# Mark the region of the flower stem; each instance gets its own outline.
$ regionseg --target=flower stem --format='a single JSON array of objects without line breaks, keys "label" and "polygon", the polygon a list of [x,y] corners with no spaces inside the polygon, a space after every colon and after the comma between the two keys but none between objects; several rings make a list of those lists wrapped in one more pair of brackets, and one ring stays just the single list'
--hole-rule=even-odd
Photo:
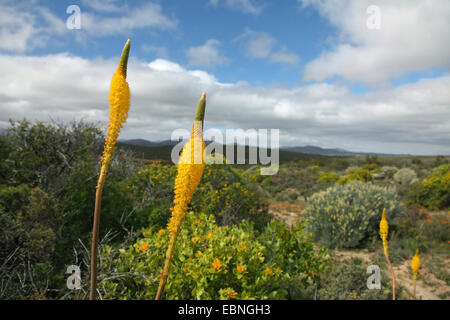
[{"label": "flower stem", "polygon": [[180,223],[177,228],[177,229],[176,233],[172,236],[171,237],[165,259],[163,271],[162,270],[160,282],[155,300],[160,300],[166,284],[169,273],[169,271],[173,254],[178,236],[181,223]]},{"label": "flower stem", "polygon": [[417,274],[418,273],[414,272],[413,281],[413,292],[414,300],[417,300],[416,295],[416,286]]},{"label": "flower stem", "polygon": [[101,170],[96,189],[95,204],[94,215],[93,228],[91,250],[91,260],[90,269],[91,273],[90,280],[90,290],[89,299],[94,301],[96,296],[97,272],[97,255],[100,215],[101,201],[102,195],[102,191],[106,176],[106,165],[103,165]]},{"label": "flower stem", "polygon": [[396,281],[394,271],[388,255],[386,251],[385,252],[385,256],[387,261],[390,268],[391,274],[392,274],[393,292],[393,300],[396,300],[396,294],[395,296],[396,288]]}]

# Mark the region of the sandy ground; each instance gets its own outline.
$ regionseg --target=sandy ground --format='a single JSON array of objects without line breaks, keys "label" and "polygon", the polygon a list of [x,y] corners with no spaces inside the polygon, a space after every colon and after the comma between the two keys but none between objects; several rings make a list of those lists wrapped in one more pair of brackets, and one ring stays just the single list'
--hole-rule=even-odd
[{"label": "sandy ground", "polygon": [[[444,300],[440,297],[446,295],[445,300],[450,300],[450,287],[443,281],[439,279],[426,268],[425,267],[421,267],[416,285],[416,294],[418,299],[427,300]],[[413,299],[413,282],[410,264],[410,261],[406,260],[401,264],[393,267],[396,278],[397,285],[402,287],[406,290],[406,295]],[[359,258],[368,263],[374,260],[373,257],[374,253],[370,253],[366,250],[356,251],[334,250],[337,256],[342,259]],[[448,258],[443,265],[449,270],[450,262]]]},{"label": "sandy ground", "polygon": [[[450,300],[450,286],[447,285],[446,282],[439,279],[426,268],[422,266],[420,270],[416,286],[416,294],[418,299],[427,300],[442,300],[445,296],[444,300]],[[396,276],[397,286],[404,287],[406,295],[413,299],[413,281],[410,269],[410,261],[404,261],[403,263],[394,267],[394,272]],[[374,253],[371,253],[365,250],[356,251],[358,250],[335,250],[335,254],[341,259],[359,258],[368,263],[374,260],[373,257]],[[277,219],[285,221],[288,226],[295,224],[299,217],[299,212],[280,211],[270,210],[269,212]],[[443,265],[450,272],[450,259],[447,258]]]}]

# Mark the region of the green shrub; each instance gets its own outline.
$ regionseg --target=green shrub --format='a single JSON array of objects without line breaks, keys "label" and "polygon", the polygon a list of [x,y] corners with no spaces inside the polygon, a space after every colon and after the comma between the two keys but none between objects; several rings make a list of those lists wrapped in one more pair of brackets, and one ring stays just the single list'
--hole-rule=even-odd
[{"label": "green shrub", "polygon": [[421,205],[429,209],[446,209],[450,207],[450,164],[443,164],[435,170],[421,183],[415,183],[411,188],[408,194],[407,201],[409,203],[413,203]]},{"label": "green shrub", "polygon": [[336,173],[331,171],[332,172],[322,172],[320,175],[318,181],[317,179],[317,183],[331,183],[336,182],[340,178],[339,174]]},{"label": "green shrub", "polygon": [[394,218],[405,210],[397,199],[397,195],[394,189],[381,187],[365,183],[355,181],[343,186],[337,185],[329,188],[325,191],[317,193],[308,199],[304,215],[307,220],[307,229],[313,233],[316,239],[328,247],[348,248],[357,246],[370,236],[377,234],[383,208],[386,208],[387,214],[387,218],[391,224]]},{"label": "green shrub", "polygon": [[417,176],[414,170],[413,170],[409,168],[402,168],[394,174],[393,179],[394,177],[394,181],[401,185],[406,186],[408,186],[412,184],[417,181]]},{"label": "green shrub", "polygon": [[[313,283],[323,271],[326,263],[323,250],[316,252],[300,222],[291,232],[283,223],[272,221],[261,235],[257,236],[251,224],[247,222],[232,226],[217,226],[212,215],[198,214],[188,212],[176,247],[168,281],[162,298],[171,299],[285,299],[298,290],[290,285],[297,280],[301,281],[296,283],[301,289]],[[103,298],[108,299],[154,299],[158,286],[168,240],[168,232],[164,229],[158,231],[153,228],[144,229],[143,236],[133,246],[117,250],[106,245],[102,253],[102,279],[106,278]]]},{"label": "green shrub", "polygon": [[[261,195],[245,181],[241,173],[227,165],[213,165],[206,165],[201,182],[196,191],[190,206],[192,210],[214,215],[218,225],[230,225],[238,223],[244,219],[248,219],[254,222],[259,230],[263,229],[269,219],[267,211],[268,205]],[[136,209],[134,214],[147,220],[146,223],[157,228],[165,228],[171,213],[170,209],[173,204],[174,191],[173,191],[176,172],[176,167],[171,165],[152,164],[139,171],[126,181],[126,188],[133,200]]]},{"label": "green shrub", "polygon": [[370,164],[366,164],[362,166],[362,170],[363,169],[370,171],[372,173],[379,173],[380,171],[379,165],[376,163],[368,163]]},{"label": "green shrub", "polygon": [[393,178],[394,175],[398,170],[399,169],[393,166],[384,166],[380,168],[381,173],[385,175],[385,176],[389,178]]},{"label": "green shrub", "polygon": [[381,289],[373,289],[371,290],[367,288],[367,279],[370,275],[367,274],[367,266],[363,264],[362,260],[356,258],[336,263],[332,267],[320,281],[319,289],[317,291],[317,300],[389,300],[392,294],[390,292],[390,284],[387,277],[381,277]]},{"label": "green shrub", "polygon": [[373,177],[372,176],[371,172],[367,169],[363,168],[355,169],[351,169],[347,170],[345,176],[340,178],[337,182],[341,185],[344,185],[350,182],[355,181],[359,181],[366,182],[371,181]]}]

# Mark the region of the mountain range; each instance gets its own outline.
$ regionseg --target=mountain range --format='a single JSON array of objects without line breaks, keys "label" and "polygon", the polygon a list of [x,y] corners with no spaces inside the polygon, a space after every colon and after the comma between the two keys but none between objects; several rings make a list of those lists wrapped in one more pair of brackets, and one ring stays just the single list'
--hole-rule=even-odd
[{"label": "mountain range", "polygon": [[[384,154],[371,153],[363,152],[354,152],[342,149],[336,148],[323,148],[321,147],[308,145],[308,146],[282,147],[281,146],[280,150],[298,153],[317,155],[343,156],[368,155],[386,155]],[[140,147],[164,147],[177,145],[178,141],[167,140],[159,141],[151,141],[143,139],[131,139],[129,140],[119,140],[120,144],[130,145]],[[211,141],[205,141],[206,145]]]}]

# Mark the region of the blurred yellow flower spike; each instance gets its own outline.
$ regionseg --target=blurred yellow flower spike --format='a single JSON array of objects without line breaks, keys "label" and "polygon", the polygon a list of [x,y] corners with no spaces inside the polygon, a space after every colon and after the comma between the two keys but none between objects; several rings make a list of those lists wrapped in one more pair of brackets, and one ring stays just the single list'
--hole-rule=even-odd
[{"label": "blurred yellow flower spike", "polygon": [[380,222],[379,229],[379,233],[382,240],[383,247],[384,253],[385,256],[391,271],[392,277],[393,299],[394,301],[396,298],[395,294],[396,288],[396,283],[395,274],[391,263],[389,257],[388,247],[388,243],[387,240],[389,227],[388,222],[386,218],[386,210],[384,207],[382,214],[382,218]]},{"label": "blurred yellow flower spike", "polygon": [[418,254],[418,250],[417,249],[414,256],[412,259],[411,264],[411,268],[413,272],[413,294],[415,301],[416,299],[416,284],[418,272],[420,268],[420,259]]},{"label": "blurred yellow flower spike", "polygon": [[381,239],[382,239],[384,251],[387,256],[388,252],[387,254],[388,247],[387,242],[388,231],[389,227],[388,222],[386,218],[386,209],[383,209],[382,218],[380,222],[380,231],[379,231]]}]

